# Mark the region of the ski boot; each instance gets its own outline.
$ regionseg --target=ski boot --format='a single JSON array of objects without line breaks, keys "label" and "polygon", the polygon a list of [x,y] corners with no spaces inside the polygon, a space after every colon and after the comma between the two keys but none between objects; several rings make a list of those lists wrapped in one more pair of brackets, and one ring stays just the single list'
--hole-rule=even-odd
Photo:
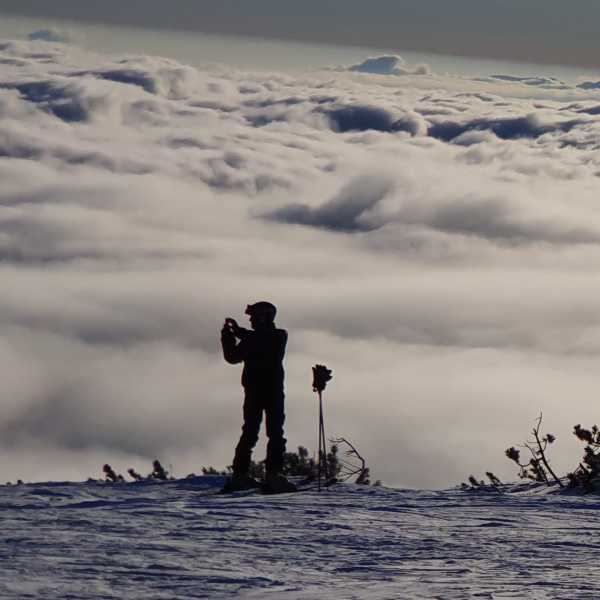
[{"label": "ski boot", "polygon": [[227,478],[221,491],[221,493],[231,493],[239,491],[243,491],[257,489],[261,487],[259,482],[246,473],[234,473],[232,476]]},{"label": "ski boot", "polygon": [[297,492],[298,490],[295,484],[289,481],[286,477],[279,473],[267,473],[264,482],[261,487],[263,494],[276,494]]}]

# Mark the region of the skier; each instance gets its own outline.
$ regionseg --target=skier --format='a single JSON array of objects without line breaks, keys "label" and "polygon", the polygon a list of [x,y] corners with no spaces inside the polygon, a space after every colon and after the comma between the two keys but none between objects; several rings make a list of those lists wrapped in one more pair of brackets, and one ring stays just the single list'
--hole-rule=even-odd
[{"label": "skier", "polygon": [[275,327],[276,306],[268,302],[261,301],[247,306],[245,313],[249,318],[252,330],[241,328],[233,318],[227,318],[221,332],[221,339],[224,358],[230,364],[244,363],[242,382],[245,394],[243,409],[243,421],[242,434],[236,447],[233,463],[233,475],[226,483],[224,491],[233,491],[258,487],[259,483],[249,475],[252,451],[258,440],[263,411],[266,418],[266,432],[268,437],[264,491],[268,493],[288,492],[297,490],[282,474],[286,440],[284,436],[284,375],[283,362],[287,340],[287,331]]}]

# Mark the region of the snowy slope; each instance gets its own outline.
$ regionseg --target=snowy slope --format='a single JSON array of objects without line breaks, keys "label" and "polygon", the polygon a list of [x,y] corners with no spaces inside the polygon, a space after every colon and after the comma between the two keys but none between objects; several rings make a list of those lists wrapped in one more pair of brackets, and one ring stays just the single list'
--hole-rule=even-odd
[{"label": "snowy slope", "polygon": [[0,488],[1,537],[0,542],[0,599],[125,599],[254,598],[315,599],[320,598],[417,599],[523,598],[546,599],[600,598],[600,574],[596,562],[600,545],[597,498],[553,494],[533,485],[506,487],[504,493],[486,492],[400,490],[341,485],[318,494],[315,489],[297,494],[266,497],[261,495],[218,496],[220,477],[200,477],[190,480],[142,484],[50,483]]}]

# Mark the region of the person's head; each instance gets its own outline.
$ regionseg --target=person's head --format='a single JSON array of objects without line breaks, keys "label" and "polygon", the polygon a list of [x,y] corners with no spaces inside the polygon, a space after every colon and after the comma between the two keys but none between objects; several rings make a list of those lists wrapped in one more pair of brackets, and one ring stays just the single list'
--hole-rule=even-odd
[{"label": "person's head", "polygon": [[253,304],[247,305],[245,314],[249,315],[251,325],[254,330],[269,326],[273,324],[276,316],[277,309],[271,302],[261,301]]}]

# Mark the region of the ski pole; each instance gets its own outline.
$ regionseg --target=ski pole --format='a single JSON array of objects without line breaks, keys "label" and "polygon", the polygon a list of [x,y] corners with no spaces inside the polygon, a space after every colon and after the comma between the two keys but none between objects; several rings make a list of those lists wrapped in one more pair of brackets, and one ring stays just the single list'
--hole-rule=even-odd
[{"label": "ski pole", "polygon": [[313,372],[313,391],[318,394],[319,404],[319,434],[318,467],[317,471],[318,475],[318,490],[320,493],[321,487],[321,478],[324,471],[326,482],[328,479],[327,454],[325,432],[324,423],[322,394],[328,381],[332,380],[332,371],[324,365],[316,365],[312,368]]},{"label": "ski pole", "polygon": [[[326,456],[326,451],[324,437],[324,423],[322,401],[322,392],[318,390],[319,404],[319,435],[318,466],[318,491],[320,492],[321,487],[322,469],[322,465],[323,457]],[[328,475],[325,475],[326,480]]]},{"label": "ski pole", "polygon": [[319,398],[319,420],[318,443],[318,462],[317,466],[318,486],[318,491],[321,492],[321,471],[322,463],[321,465],[322,451],[322,437],[321,433],[322,411],[322,397],[321,392],[318,392]]}]

